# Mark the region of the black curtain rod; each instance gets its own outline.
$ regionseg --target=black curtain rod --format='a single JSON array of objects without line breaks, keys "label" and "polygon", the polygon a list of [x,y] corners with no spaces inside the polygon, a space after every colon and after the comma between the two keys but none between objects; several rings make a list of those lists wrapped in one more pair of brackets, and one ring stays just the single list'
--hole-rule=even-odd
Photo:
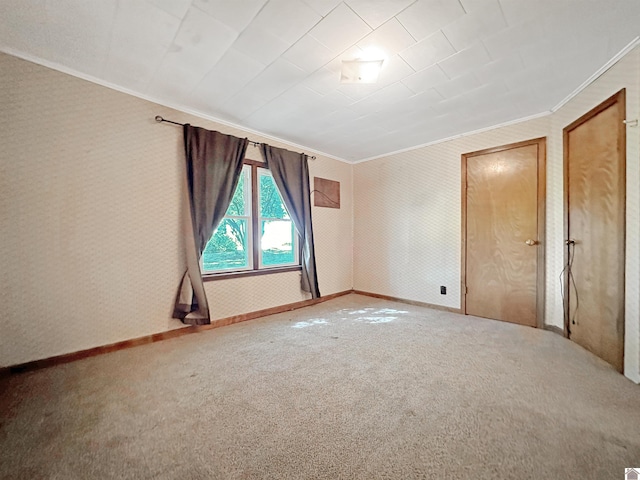
[{"label": "black curtain rod", "polygon": [[[165,119],[162,116],[158,115],[154,117],[157,122],[163,122],[172,124],[180,126],[184,126],[184,124],[177,122]],[[248,142],[254,146],[255,147],[256,147],[262,144],[261,142],[257,142],[249,140]],[[306,156],[312,160],[314,160],[317,158],[314,156],[310,156],[303,153]]]}]

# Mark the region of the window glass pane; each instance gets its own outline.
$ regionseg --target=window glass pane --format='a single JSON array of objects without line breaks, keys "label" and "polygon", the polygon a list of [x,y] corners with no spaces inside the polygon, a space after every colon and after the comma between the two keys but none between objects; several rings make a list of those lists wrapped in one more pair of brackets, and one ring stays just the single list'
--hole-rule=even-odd
[{"label": "window glass pane", "polygon": [[218,271],[223,270],[248,268],[250,266],[249,259],[249,240],[248,221],[244,219],[230,218],[224,218],[208,243],[203,253],[203,271]]},{"label": "window glass pane", "polygon": [[263,218],[290,219],[290,218],[283,203],[281,196],[269,172],[263,169],[259,169],[259,212],[259,216]]},{"label": "window glass pane", "polygon": [[227,216],[250,216],[250,200],[251,196],[250,192],[251,188],[250,175],[250,167],[244,166],[234,195],[226,213]]},{"label": "window glass pane", "polygon": [[289,220],[261,220],[261,254],[263,266],[271,266],[296,263],[296,255],[294,237],[294,228],[293,223]]}]

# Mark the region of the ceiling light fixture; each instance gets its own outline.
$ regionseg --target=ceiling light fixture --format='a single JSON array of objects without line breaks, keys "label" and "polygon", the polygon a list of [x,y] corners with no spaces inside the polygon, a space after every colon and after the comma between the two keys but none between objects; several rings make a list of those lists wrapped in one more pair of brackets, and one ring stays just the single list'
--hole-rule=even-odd
[{"label": "ceiling light fixture", "polygon": [[346,84],[372,84],[377,82],[379,74],[384,60],[362,60],[359,59],[355,60],[342,60],[341,83]]}]

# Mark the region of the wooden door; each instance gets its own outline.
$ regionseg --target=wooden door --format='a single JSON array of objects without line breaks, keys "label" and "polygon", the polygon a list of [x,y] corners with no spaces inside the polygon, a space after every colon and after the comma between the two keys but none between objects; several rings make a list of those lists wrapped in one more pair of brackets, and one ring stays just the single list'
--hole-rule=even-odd
[{"label": "wooden door", "polygon": [[465,293],[463,297],[463,309],[467,314],[531,326],[542,325],[544,266],[544,251],[545,138],[527,141],[463,155],[463,250]]},{"label": "wooden door", "polygon": [[606,361],[622,372],[624,343],[624,278],[625,256],[625,171],[626,131],[623,121],[625,117],[625,91],[622,90],[568,126],[564,130],[565,180],[565,234],[568,241],[565,256],[566,264],[571,264],[566,274],[565,297],[569,300],[565,306],[565,326],[567,335],[574,341]]}]

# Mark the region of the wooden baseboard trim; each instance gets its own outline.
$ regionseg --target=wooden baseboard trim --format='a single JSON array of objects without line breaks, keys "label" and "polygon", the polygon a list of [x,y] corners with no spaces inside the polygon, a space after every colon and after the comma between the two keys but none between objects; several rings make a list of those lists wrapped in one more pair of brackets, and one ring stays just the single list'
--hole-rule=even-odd
[{"label": "wooden baseboard trim", "polygon": [[563,329],[559,327],[552,325],[548,325],[544,324],[543,329],[553,332],[563,337],[567,337]]},{"label": "wooden baseboard trim", "polygon": [[374,293],[357,290],[353,290],[353,293],[366,296],[408,304],[418,306],[460,314],[462,313],[461,309],[457,309],[449,307],[432,304],[424,302],[417,301]]},{"label": "wooden baseboard trim", "polygon": [[193,326],[188,326],[164,332],[158,333],[123,341],[66,354],[59,355],[47,358],[0,368],[0,378],[19,373],[36,370],[125,349],[169,339],[222,327],[266,316],[307,307],[321,303],[352,293],[351,289],[317,298],[302,301],[224,318],[212,321],[211,325]]}]

